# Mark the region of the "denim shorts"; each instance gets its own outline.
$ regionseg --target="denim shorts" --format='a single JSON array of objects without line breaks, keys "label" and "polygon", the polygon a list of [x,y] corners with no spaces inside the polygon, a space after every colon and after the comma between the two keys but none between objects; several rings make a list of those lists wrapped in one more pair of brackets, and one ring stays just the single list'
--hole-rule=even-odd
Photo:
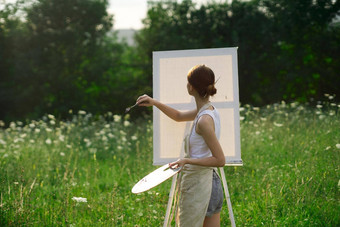
[{"label": "denim shorts", "polygon": [[211,196],[208,208],[206,215],[207,216],[209,217],[215,214],[220,212],[222,208],[224,198],[223,191],[220,178],[219,178],[218,174],[217,174],[214,169],[213,173],[213,177],[212,188]]}]

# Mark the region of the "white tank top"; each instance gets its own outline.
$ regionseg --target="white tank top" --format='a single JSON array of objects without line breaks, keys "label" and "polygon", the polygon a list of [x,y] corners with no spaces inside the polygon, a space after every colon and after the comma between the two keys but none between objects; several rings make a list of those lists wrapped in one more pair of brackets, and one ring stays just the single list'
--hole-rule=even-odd
[{"label": "white tank top", "polygon": [[211,157],[212,155],[210,150],[205,142],[203,137],[196,132],[196,127],[198,119],[203,115],[209,115],[213,119],[215,128],[215,133],[218,139],[219,139],[220,135],[220,117],[218,112],[214,106],[213,110],[207,109],[200,112],[198,114],[194,121],[192,130],[189,141],[189,145],[190,157],[193,158],[200,158]]}]

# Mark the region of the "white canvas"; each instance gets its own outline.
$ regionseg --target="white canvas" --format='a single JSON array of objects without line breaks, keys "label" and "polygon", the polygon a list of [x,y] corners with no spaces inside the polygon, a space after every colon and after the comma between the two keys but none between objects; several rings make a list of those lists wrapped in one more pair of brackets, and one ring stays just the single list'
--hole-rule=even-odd
[{"label": "white canvas", "polygon": [[[218,110],[221,118],[221,133],[220,142],[226,158],[226,165],[242,165],[240,145],[239,110],[238,83],[237,56],[237,48],[219,48],[217,49],[208,49],[168,51],[153,52],[153,97],[158,100],[168,105],[180,110],[188,110],[196,108],[193,97],[188,94],[187,89],[187,72],[194,66],[198,64],[204,64],[211,68],[215,74],[217,94],[211,98],[211,101]],[[155,107],[153,107],[153,161],[154,165],[162,165],[177,160],[181,155],[182,142],[185,135],[189,132],[192,122],[176,122],[170,119]]]}]

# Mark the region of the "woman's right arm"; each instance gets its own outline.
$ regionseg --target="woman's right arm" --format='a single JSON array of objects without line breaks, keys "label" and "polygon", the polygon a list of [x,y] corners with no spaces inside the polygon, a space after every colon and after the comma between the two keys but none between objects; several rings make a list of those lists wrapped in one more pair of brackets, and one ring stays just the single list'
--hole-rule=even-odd
[{"label": "woman's right arm", "polygon": [[144,96],[140,96],[137,100],[138,105],[141,106],[155,106],[165,114],[172,119],[179,122],[180,121],[193,121],[197,113],[197,111],[196,109],[188,111],[179,111],[156,100],[152,98],[147,95],[142,95]]}]

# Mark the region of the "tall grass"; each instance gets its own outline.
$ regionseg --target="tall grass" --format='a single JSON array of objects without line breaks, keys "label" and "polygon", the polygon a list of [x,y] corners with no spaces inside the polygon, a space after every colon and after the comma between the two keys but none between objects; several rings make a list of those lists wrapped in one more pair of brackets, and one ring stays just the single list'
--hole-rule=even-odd
[{"label": "tall grass", "polygon": [[[9,127],[0,129],[0,226],[7,226],[137,226],[162,226],[170,187],[170,180],[147,192],[137,195],[131,193],[131,189],[137,181],[155,168],[152,164],[152,123],[150,118],[146,117],[131,122],[128,116],[119,116],[109,113],[103,116],[95,117],[81,110],[69,121],[60,121],[50,114],[40,120],[27,122],[12,122]],[[258,108],[246,105],[241,107],[241,136],[243,167],[225,167],[228,184],[237,226],[340,226],[339,215],[340,211],[339,200],[340,178],[339,173],[340,127],[339,106],[330,100],[319,104],[314,108],[295,103],[281,103]],[[226,203],[224,205],[222,215],[222,226],[230,226]],[[74,197],[86,198],[87,202],[77,202]]]}]

